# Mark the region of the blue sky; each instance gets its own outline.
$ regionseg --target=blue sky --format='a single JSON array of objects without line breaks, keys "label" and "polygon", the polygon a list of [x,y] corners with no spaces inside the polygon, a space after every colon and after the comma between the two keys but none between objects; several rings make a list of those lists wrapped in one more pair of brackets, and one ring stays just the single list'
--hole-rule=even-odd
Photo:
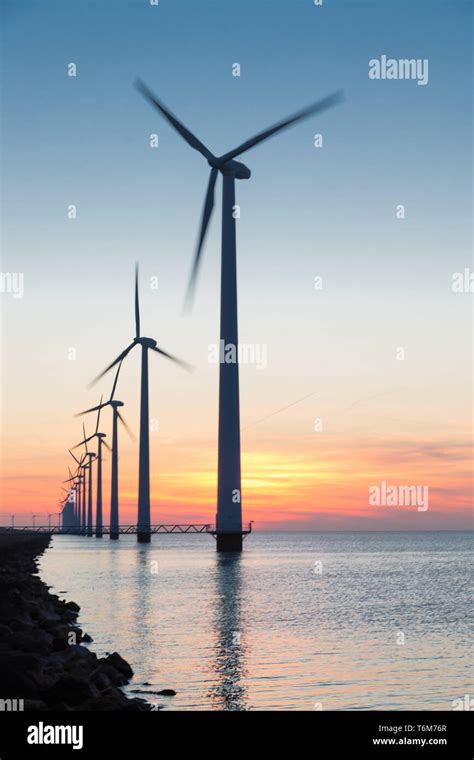
[{"label": "blue sky", "polygon": [[[387,232],[392,208],[398,202],[406,204],[412,262],[427,266],[427,277],[436,276],[446,261],[445,245],[453,258],[469,243],[468,205],[470,173],[465,161],[470,142],[470,35],[468,3],[448,2],[328,2],[317,8],[310,2],[162,1],[157,8],[143,2],[7,2],[4,62],[4,166],[6,187],[5,226],[7,264],[9,252],[34,264],[31,230],[54,228],[55,237],[67,245],[70,228],[63,209],[70,201],[79,207],[74,239],[83,232],[101,246],[101,261],[104,268],[117,259],[117,249],[140,248],[140,259],[154,261],[160,247],[163,267],[183,277],[195,236],[207,175],[206,163],[189,149],[149,107],[131,85],[138,73],[215,152],[223,152],[264,126],[335,89],[344,88],[346,104],[275,139],[244,156],[253,172],[252,181],[238,185],[238,201],[252,209],[248,236],[267,243],[268,258],[262,252],[252,266],[267,268],[270,258],[285,258],[278,241],[301,246],[301,257],[313,257],[313,247],[299,230],[314,218],[314,245],[329,247],[333,262],[369,275],[384,262],[389,276],[406,276],[392,251],[370,251],[382,241],[390,247]],[[430,82],[425,88],[410,82],[377,82],[367,79],[368,60],[383,53],[395,57],[429,58]],[[159,132],[161,147],[154,153],[146,141],[151,131]],[[323,131],[325,150],[312,148],[313,132]],[[78,65],[77,79],[66,77],[66,64],[72,60]],[[57,263],[57,252],[49,245],[40,259]],[[241,63],[241,78],[231,77],[231,65]],[[286,225],[269,224],[276,210]],[[339,225],[338,240],[334,241],[333,225]],[[177,222],[184,233],[176,238]]]}]

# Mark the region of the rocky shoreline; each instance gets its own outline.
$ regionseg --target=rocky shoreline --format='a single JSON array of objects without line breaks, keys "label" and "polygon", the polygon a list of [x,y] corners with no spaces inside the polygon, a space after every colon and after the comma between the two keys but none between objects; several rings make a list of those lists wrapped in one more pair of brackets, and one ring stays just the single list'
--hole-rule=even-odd
[{"label": "rocky shoreline", "polygon": [[129,682],[134,674],[130,666],[117,652],[101,658],[80,643],[90,640],[77,624],[79,606],[73,602],[62,602],[37,575],[37,559],[49,545],[50,539],[48,535],[5,534],[0,534],[0,649],[1,699],[21,700],[25,710],[89,710],[93,711],[116,710],[148,711],[154,708],[141,699],[127,697],[119,687]]}]

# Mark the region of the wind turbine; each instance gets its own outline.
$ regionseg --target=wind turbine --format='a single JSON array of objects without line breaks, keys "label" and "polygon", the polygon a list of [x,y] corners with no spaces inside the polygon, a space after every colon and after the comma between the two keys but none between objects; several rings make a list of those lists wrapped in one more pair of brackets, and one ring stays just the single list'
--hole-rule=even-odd
[{"label": "wind turbine", "polygon": [[111,477],[111,498],[110,521],[110,539],[115,540],[119,539],[119,502],[118,479],[118,422],[119,420],[133,439],[133,434],[118,409],[125,404],[121,401],[113,398],[115,391],[122,362],[120,362],[118,366],[112,389],[111,395],[109,400],[97,406],[86,410],[75,416],[81,416],[101,409],[107,406],[111,407],[113,411],[112,430],[112,454]]},{"label": "wind turbine", "polygon": [[86,477],[87,463],[84,464],[86,457],[85,453],[79,461],[70,449],[69,452],[78,464],[77,471],[74,481],[77,480],[77,524],[81,534],[85,534],[86,528]]},{"label": "wind turbine", "polygon": [[[84,533],[87,525],[87,537],[93,537],[93,521],[92,498],[92,464],[96,454],[92,452],[89,452],[87,445],[88,439],[86,435],[85,427],[83,424],[83,433],[84,437],[82,441],[72,448],[76,448],[84,444],[85,448],[85,452],[84,459],[88,459],[87,463],[80,466],[84,469],[85,477],[85,489],[87,484],[87,518],[86,520],[85,498],[83,502],[83,528],[82,532]],[[88,482],[87,479],[87,471],[88,473]]]},{"label": "wind turbine", "polygon": [[78,490],[79,482],[77,473],[73,475],[71,471],[70,467],[68,467],[68,472],[70,477],[64,482],[70,483],[69,489],[67,490],[63,488],[67,493],[67,497],[66,500],[68,504],[73,504],[73,512],[72,519],[73,525],[77,524],[78,506]]},{"label": "wind turbine", "polygon": [[[236,248],[235,219],[233,213],[235,202],[235,179],[250,179],[251,173],[248,167],[233,159],[274,135],[304,119],[322,112],[342,101],[342,92],[336,92],[268,128],[221,156],[216,156],[172,114],[141,80],[137,80],[136,86],[148,100],[165,118],[190,146],[204,156],[211,168],[202,216],[201,225],[187,293],[186,303],[190,303],[193,295],[204,241],[214,206],[214,191],[218,173],[223,174],[221,265],[221,287],[220,346],[231,346],[237,358],[238,342]],[[240,443],[239,379],[238,358],[232,362],[221,362],[219,380],[218,495],[217,499],[216,534],[218,551],[242,551],[242,521]]]},{"label": "wind turbine", "polygon": [[[85,445],[87,454],[87,443],[96,438],[98,442],[98,449],[96,457],[97,463],[97,481],[96,504],[96,519],[95,523],[96,529],[96,537],[100,539],[103,535],[102,495],[102,444],[110,450],[110,448],[104,439],[107,435],[98,431],[102,404],[102,396],[98,407],[98,411],[95,431],[91,436],[86,437],[84,427],[84,440],[72,448],[77,448],[78,446]],[[88,527],[88,535],[92,535],[92,506],[91,502],[88,506]],[[92,471],[90,472],[89,492],[91,492],[91,483]]]},{"label": "wind turbine", "polygon": [[81,534],[84,535],[86,534],[87,519],[87,507],[86,503],[87,495],[87,476],[89,465],[86,455],[84,455],[84,460],[80,466],[82,477],[82,486],[81,490],[82,496],[82,503],[80,515]]},{"label": "wind turbine", "polygon": [[149,393],[148,370],[148,351],[153,351],[175,362],[184,368],[189,369],[189,365],[166,352],[157,346],[156,340],[140,335],[140,317],[138,283],[138,263],[135,269],[135,337],[130,345],[102,372],[91,382],[91,387],[111,369],[118,364],[120,365],[134,347],[140,345],[142,350],[141,355],[141,379],[139,457],[139,484],[138,505],[137,538],[138,542],[149,542],[151,537],[150,506],[150,480],[149,457]]},{"label": "wind turbine", "polygon": [[85,470],[83,464],[85,457],[85,455],[79,460],[69,448],[69,454],[73,457],[77,464],[77,468],[76,475],[65,482],[69,482],[70,480],[77,481],[76,498],[76,522],[79,529],[82,527],[85,531]]}]

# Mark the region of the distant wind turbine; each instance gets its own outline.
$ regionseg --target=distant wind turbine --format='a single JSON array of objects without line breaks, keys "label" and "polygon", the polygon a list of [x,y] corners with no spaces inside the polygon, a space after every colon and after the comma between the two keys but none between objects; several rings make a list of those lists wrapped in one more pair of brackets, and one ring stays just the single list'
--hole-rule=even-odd
[{"label": "distant wind turbine", "polygon": [[[68,467],[68,471],[69,477],[62,483],[67,483],[69,488],[65,489],[63,485],[61,488],[62,491],[66,492],[67,497],[62,497],[69,501],[71,493],[76,494],[77,490],[77,475],[73,474],[69,466]],[[75,510],[74,512],[74,518],[75,516]],[[74,505],[75,507],[75,500]]]},{"label": "distant wind turbine", "polygon": [[[84,440],[77,444],[73,449],[85,444],[87,454],[87,444],[95,438],[97,438],[98,448],[96,457],[97,467],[96,517],[95,524],[96,531],[95,533],[97,538],[102,538],[103,534],[103,521],[102,498],[102,445],[111,450],[105,440],[106,434],[99,432],[99,424],[102,405],[102,396],[98,407],[98,411],[95,432],[90,436],[86,437],[84,427]],[[92,535],[89,531],[92,531],[92,504],[90,507],[90,521],[88,512],[88,535]],[[89,487],[91,490],[91,485],[89,481]]]},{"label": "distant wind turbine", "polygon": [[[88,450],[87,444],[90,439],[86,436],[85,426],[83,424],[83,440],[78,443],[73,449],[83,445],[85,446],[85,454],[84,458],[89,460],[86,464],[81,465],[84,470],[85,474],[88,472],[88,482],[86,474],[87,490],[87,519],[85,520],[87,527],[87,537],[93,537],[93,519],[92,496],[92,486],[93,472],[92,465],[93,461],[96,457],[96,454]],[[83,518],[85,518],[85,507],[83,513]]]},{"label": "distant wind turbine", "polygon": [[110,539],[117,540],[119,537],[119,501],[118,478],[118,422],[119,420],[133,439],[135,437],[118,409],[125,404],[121,401],[113,398],[115,391],[122,362],[120,362],[118,366],[112,389],[111,395],[109,400],[96,406],[79,413],[76,416],[84,415],[95,411],[99,411],[106,406],[110,406],[113,410],[112,431],[112,452],[111,481],[111,499],[110,522]]},{"label": "distant wind turbine", "polygon": [[79,475],[77,471],[74,475],[68,465],[68,472],[70,477],[67,482],[71,483],[68,493],[67,502],[73,504],[73,525],[78,525],[78,506],[79,480]]},{"label": "distant wind turbine", "polygon": [[190,369],[189,365],[166,352],[157,346],[156,340],[140,335],[140,317],[138,283],[138,263],[135,270],[135,337],[130,345],[102,372],[92,381],[91,386],[95,383],[117,364],[121,365],[125,358],[135,346],[140,345],[142,349],[141,356],[141,379],[139,457],[139,483],[138,506],[137,537],[138,542],[149,542],[151,537],[150,504],[150,479],[149,456],[149,394],[148,371],[148,351],[153,351],[173,361],[186,369]]},{"label": "distant wind turbine", "polygon": [[[190,146],[204,156],[211,168],[202,216],[201,225],[185,303],[190,304],[194,291],[204,242],[214,206],[214,190],[219,171],[223,176],[222,218],[220,346],[232,346],[237,358],[238,340],[236,249],[236,237],[234,211],[235,203],[235,179],[250,179],[251,173],[248,167],[233,159],[292,125],[326,110],[342,101],[342,92],[336,92],[268,128],[218,158],[170,112],[141,80],[137,80],[136,86]],[[217,549],[224,551],[240,551],[242,547],[242,516],[241,493],[239,381],[238,357],[233,363],[220,362],[219,403],[218,490],[216,525]]]},{"label": "distant wind turbine", "polygon": [[62,482],[70,484],[68,488],[62,488],[61,490],[66,492],[67,496],[62,499],[59,503],[64,509],[67,504],[73,504],[73,523],[78,526],[78,518],[77,499],[79,491],[79,475],[73,475],[70,468],[68,466],[69,478],[68,478]]},{"label": "distant wind turbine", "polygon": [[87,456],[84,454],[84,461],[80,464],[81,476],[81,494],[82,496],[81,501],[82,501],[80,514],[81,534],[84,535],[86,534],[87,521],[87,475],[89,468],[89,464],[87,460]]},{"label": "distant wind turbine", "polygon": [[86,524],[85,501],[85,469],[86,465],[84,465],[85,453],[79,461],[69,448],[69,452],[78,465],[76,477],[77,481],[77,487],[76,498],[77,502],[76,519],[78,527],[83,529],[81,532],[85,532]]}]

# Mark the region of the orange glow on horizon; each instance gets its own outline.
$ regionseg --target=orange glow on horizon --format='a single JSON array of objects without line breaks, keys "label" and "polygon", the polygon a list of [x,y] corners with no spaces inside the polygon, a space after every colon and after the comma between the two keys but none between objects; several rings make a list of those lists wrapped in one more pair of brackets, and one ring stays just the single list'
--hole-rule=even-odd
[{"label": "orange glow on horizon", "polygon": [[[318,516],[338,525],[350,518],[352,524],[360,518],[382,524],[402,510],[406,515],[416,507],[373,507],[368,504],[368,488],[383,481],[390,485],[430,484],[429,512],[467,519],[471,505],[469,474],[469,449],[457,448],[455,461],[443,464],[427,455],[407,458],[404,450],[370,444],[350,449],[335,441],[332,448],[322,460],[319,453],[310,453],[302,446],[284,451],[256,448],[244,452],[242,458],[242,478],[244,523],[252,519],[261,527],[284,527],[289,521],[293,526],[318,525]],[[214,449],[189,446],[178,460],[171,446],[160,452],[160,468],[151,472],[152,522],[215,522],[217,480]],[[58,490],[56,473],[47,475],[41,472],[48,464],[36,461],[28,474],[18,472],[18,463],[8,478],[3,480],[4,523],[8,523],[8,513],[17,513],[17,525],[21,520],[20,515],[56,513],[59,509],[49,496]],[[136,475],[130,465],[128,471],[120,473],[120,504],[121,520],[125,525],[136,521]],[[108,521],[109,487],[109,462],[104,462],[104,522]]]}]

